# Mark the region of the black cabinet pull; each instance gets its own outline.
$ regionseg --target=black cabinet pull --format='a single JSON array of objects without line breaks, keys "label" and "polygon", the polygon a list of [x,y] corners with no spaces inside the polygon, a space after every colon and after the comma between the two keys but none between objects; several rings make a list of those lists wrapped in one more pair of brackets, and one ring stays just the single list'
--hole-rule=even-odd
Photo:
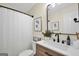
[{"label": "black cabinet pull", "polygon": [[46,52],[44,53],[47,54],[49,56],[54,56]]}]

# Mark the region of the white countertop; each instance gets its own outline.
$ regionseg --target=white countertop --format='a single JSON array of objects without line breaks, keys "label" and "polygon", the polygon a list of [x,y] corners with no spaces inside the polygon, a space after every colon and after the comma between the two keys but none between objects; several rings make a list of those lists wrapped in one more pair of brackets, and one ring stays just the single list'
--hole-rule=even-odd
[{"label": "white countertop", "polygon": [[[63,49],[63,47],[61,48],[56,48],[53,44],[49,45],[51,44],[47,44],[46,45],[45,40],[40,40],[42,41],[38,41],[37,44],[41,45],[47,48],[58,52],[65,55],[70,56],[79,56],[79,49],[76,49],[70,46],[65,47],[68,49]],[[55,45],[56,45],[56,44],[55,43]],[[60,47],[61,47],[61,46],[60,45]]]}]

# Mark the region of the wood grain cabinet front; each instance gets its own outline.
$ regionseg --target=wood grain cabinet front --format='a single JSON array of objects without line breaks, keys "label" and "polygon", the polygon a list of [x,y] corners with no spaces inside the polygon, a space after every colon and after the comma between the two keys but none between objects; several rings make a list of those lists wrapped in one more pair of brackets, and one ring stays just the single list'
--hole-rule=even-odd
[{"label": "wood grain cabinet front", "polygon": [[45,47],[38,44],[36,44],[36,56],[63,56],[65,55],[58,52],[51,50]]}]

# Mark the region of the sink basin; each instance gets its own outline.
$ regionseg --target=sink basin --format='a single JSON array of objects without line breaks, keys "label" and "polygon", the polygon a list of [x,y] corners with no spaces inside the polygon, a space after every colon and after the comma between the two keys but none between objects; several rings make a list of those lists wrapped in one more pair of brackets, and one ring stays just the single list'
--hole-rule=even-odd
[{"label": "sink basin", "polygon": [[37,43],[52,50],[54,50],[60,53],[68,56],[73,56],[71,55],[75,56],[79,56],[79,49],[78,48],[74,48],[71,44],[71,46],[69,46],[65,44],[54,42],[52,41],[54,40],[44,40],[37,42]]},{"label": "sink basin", "polygon": [[65,44],[54,42],[52,41],[54,40],[46,40],[45,39],[44,44],[50,45],[48,46],[56,48],[63,50],[67,50],[69,46]]}]

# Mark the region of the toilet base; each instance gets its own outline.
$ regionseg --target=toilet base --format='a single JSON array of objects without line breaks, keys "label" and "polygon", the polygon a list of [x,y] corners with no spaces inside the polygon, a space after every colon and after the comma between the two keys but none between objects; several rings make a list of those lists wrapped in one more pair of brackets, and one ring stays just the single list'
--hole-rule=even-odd
[{"label": "toilet base", "polygon": [[18,55],[21,56],[34,56],[35,54],[33,50],[26,50],[22,52]]}]

